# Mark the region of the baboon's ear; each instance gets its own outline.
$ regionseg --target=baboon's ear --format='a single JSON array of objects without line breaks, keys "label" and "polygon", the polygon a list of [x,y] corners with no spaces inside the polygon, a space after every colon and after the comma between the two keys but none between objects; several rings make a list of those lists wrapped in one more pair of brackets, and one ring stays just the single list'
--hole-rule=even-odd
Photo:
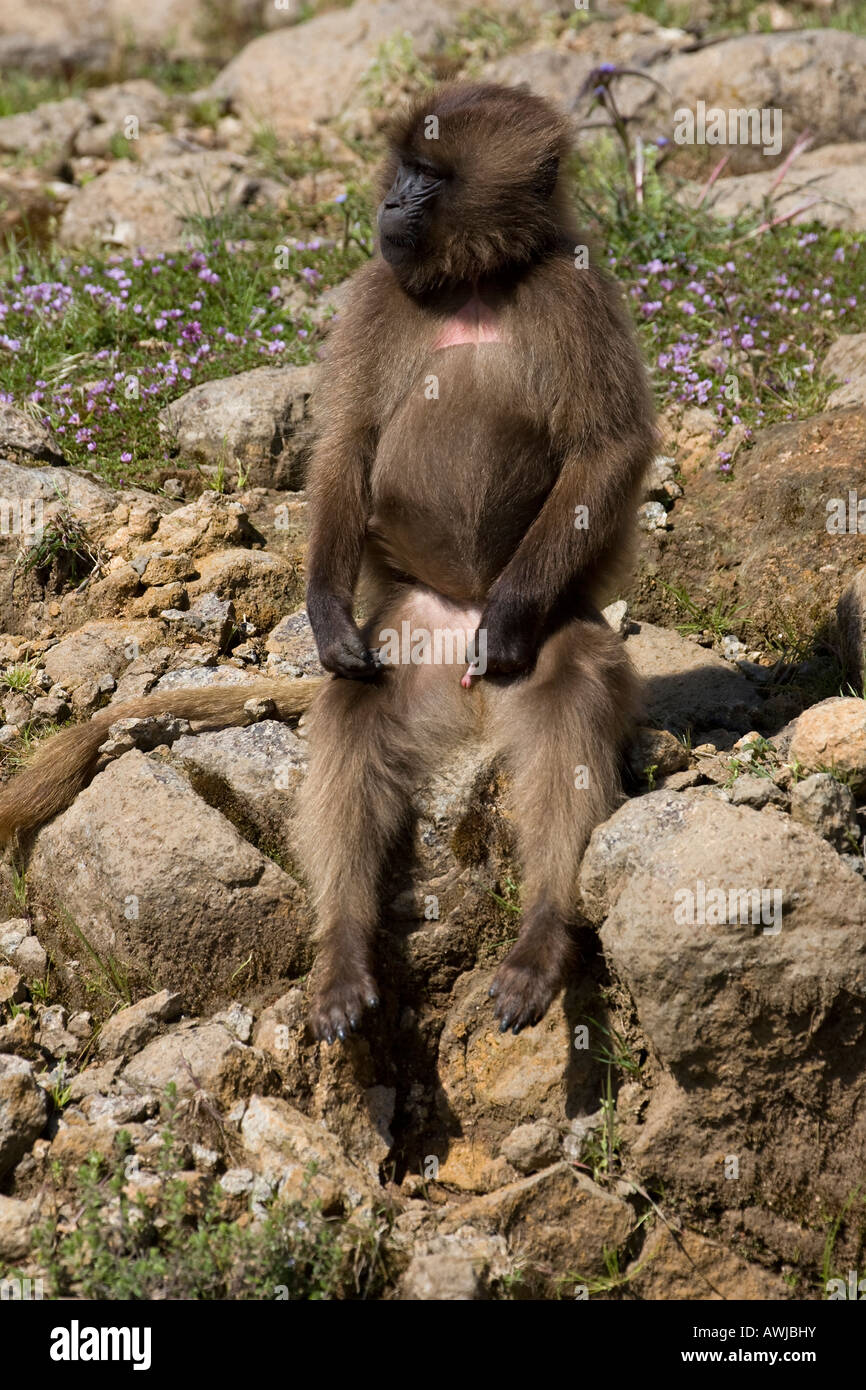
[{"label": "baboon's ear", "polygon": [[538,167],[536,178],[536,188],[540,197],[546,201],[551,197],[555,187],[559,170],[559,155],[551,154],[544,159]]}]

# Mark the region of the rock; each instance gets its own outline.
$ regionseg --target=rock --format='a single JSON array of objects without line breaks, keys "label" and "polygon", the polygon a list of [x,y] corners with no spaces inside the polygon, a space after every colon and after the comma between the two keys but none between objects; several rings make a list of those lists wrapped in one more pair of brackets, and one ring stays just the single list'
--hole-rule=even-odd
[{"label": "rock", "polygon": [[173,757],[202,797],[259,842],[285,855],[291,853],[291,818],[295,798],[306,764],[306,749],[302,740],[284,723],[267,719],[244,728],[235,728],[181,738],[173,746]]},{"label": "rock", "polygon": [[676,481],[676,460],[671,457],[658,455],[652,461],[645,484],[645,499],[667,505],[683,494],[683,489]]},{"label": "rock", "polygon": [[27,998],[27,988],[21,975],[12,965],[0,962],[0,1004],[17,1004]]},{"label": "rock", "polygon": [[[230,665],[213,666],[180,666],[163,674],[152,688],[156,694],[180,689],[209,687],[215,685],[246,685],[255,690],[255,683],[248,673]],[[190,650],[185,647],[184,655]]]},{"label": "rock", "polygon": [[[777,119],[781,134],[780,149],[764,154],[765,142],[720,144],[700,153],[711,154],[714,163],[724,155],[730,156],[729,172],[738,174],[765,169],[768,158],[782,159],[798,137],[810,131],[815,145],[866,140],[866,99],[858,76],[866,60],[866,38],[825,29],[782,33],[735,36],[690,52],[681,52],[652,66],[652,76],[663,85],[664,95],[644,82],[643,128],[655,136],[660,126],[668,137],[675,138],[676,112],[688,107],[694,114],[699,100],[708,108],[775,110],[784,111],[784,121]],[[801,182],[803,168],[798,160],[794,171]]]},{"label": "rock", "polygon": [[220,651],[227,646],[234,629],[235,612],[233,602],[223,599],[212,593],[204,593],[185,611],[170,609],[163,610],[162,617],[190,628],[205,639],[214,643]]},{"label": "rock", "polygon": [[[693,1195],[711,1193],[723,1207],[765,1200],[771,1205],[805,1186],[835,1202],[866,1154],[866,1126],[857,1107],[863,1080],[837,1087],[840,1027],[845,1036],[846,1077],[866,1075],[866,1010],[860,1002],[866,983],[866,885],[818,836],[771,807],[759,813],[699,793],[658,791],[626,804],[594,832],[580,872],[582,907],[591,920],[602,923],[601,941],[610,970],[629,992],[650,1051],[662,1070],[640,1121],[622,1126],[637,1173]],[[826,1155],[817,1174],[809,1133],[814,1113],[821,1113]],[[715,909],[719,889],[724,896],[718,926]],[[726,1155],[736,1159],[736,1172],[726,1171]],[[778,1086],[778,1067],[784,1067],[785,1087]]]},{"label": "rock", "polygon": [[[146,586],[163,585],[192,578],[198,574],[190,555],[165,553],[163,554],[143,555],[140,573],[142,582]],[[137,568],[136,560],[132,567]]]},{"label": "rock", "polygon": [[522,1174],[529,1174],[553,1164],[561,1156],[562,1142],[558,1128],[549,1121],[542,1120],[518,1126],[504,1140],[501,1147],[501,1155]]},{"label": "rock", "polygon": [[[41,1008],[39,1015],[39,1026],[36,1037],[38,1044],[54,1058],[63,1059],[70,1053],[78,1053],[81,1049],[81,1041],[77,1035],[70,1032],[67,1027],[68,1017],[67,1010],[61,1004]],[[39,1079],[41,1085],[46,1086],[45,1076],[41,1075]]]},{"label": "rock", "polygon": [[692,1231],[673,1232],[666,1225],[658,1224],[648,1237],[640,1253],[628,1270],[628,1287],[636,1297],[650,1301],[689,1301],[746,1300],[756,1302],[783,1300],[791,1297],[791,1290],[782,1280],[721,1246]]},{"label": "rock", "polygon": [[624,636],[628,631],[630,623],[627,603],[623,600],[618,600],[603,609],[602,614],[606,621],[620,636]]},{"label": "rock", "polygon": [[[231,978],[248,959],[254,962],[251,978],[297,973],[307,956],[299,925],[298,888],[295,881],[245,841],[228,821],[198,798],[177,770],[135,749],[108,764],[65,813],[44,827],[37,838],[32,864],[33,881],[53,906],[54,942],[59,954],[81,956],[81,942],[62,927],[71,917],[96,952],[122,960],[161,987],[180,990],[191,1007],[228,991]],[[118,825],[135,825],[135,835],[117,837]],[[58,903],[68,915],[56,916]]]},{"label": "rock", "polygon": [[175,1021],[182,1012],[181,996],[164,989],[159,993],[141,1000],[115,1014],[102,1025],[98,1042],[98,1051],[106,1057],[114,1057],[139,1051],[158,1033],[161,1024]]},{"label": "rock", "polygon": [[[378,1183],[346,1158],[339,1143],[321,1126],[279,1097],[252,1096],[241,1123],[241,1135],[246,1151],[255,1159],[260,1171],[277,1181],[279,1195],[289,1200],[299,1197],[308,1190],[323,1203],[323,1215],[331,1215],[343,1210],[368,1209],[372,1203],[381,1204],[382,1194]],[[314,1174],[310,1177],[310,1165],[315,1165]]]},{"label": "rock", "polygon": [[154,83],[146,79],[135,79],[93,89],[87,93],[88,121],[76,133],[74,139],[74,152],[80,156],[106,157],[111,155],[113,142],[119,138],[127,138],[131,148],[146,133],[158,129],[168,113],[170,101]]},{"label": "rock", "polygon": [[[838,379],[841,383],[827,399],[827,409],[866,405],[866,333],[840,335],[832,345],[822,365],[822,374],[826,377]],[[866,146],[864,144],[862,162],[866,160]]]},{"label": "rock", "polygon": [[196,610],[199,597],[208,591],[222,600],[233,600],[238,612],[258,629],[268,629],[289,608],[293,607],[303,595],[303,581],[297,566],[288,559],[265,551],[233,549],[214,552],[198,561],[199,579],[188,586],[192,604],[192,611]]},{"label": "rock", "polygon": [[[19,922],[3,924],[0,928],[0,957],[4,956],[14,964],[15,968],[28,982],[44,977],[47,967],[47,955],[37,938],[30,931],[28,921],[23,920]],[[22,934],[22,927],[27,930]]]},{"label": "rock", "polygon": [[180,1097],[189,1097],[198,1092],[205,1092],[214,1104],[227,1109],[240,1097],[247,1097],[255,1091],[271,1087],[276,1080],[268,1062],[262,1053],[239,1042],[222,1024],[213,1021],[204,1023],[184,1023],[147,1044],[124,1069],[123,1076],[132,1085],[162,1094],[170,1083],[175,1083]]},{"label": "rock", "polygon": [[[7,69],[59,76],[67,80],[72,73],[86,73],[98,78],[122,64],[123,54],[132,51],[177,59],[201,58],[206,54],[207,15],[202,6],[181,0],[156,0],[146,7],[129,0],[102,0],[84,10],[72,0],[35,0],[24,9],[13,0],[2,0],[0,7],[0,53]],[[143,84],[129,83],[132,88]]]},{"label": "rock", "polygon": [[248,1043],[252,1035],[254,1018],[252,1012],[236,1001],[227,1009],[213,1016],[212,1022],[222,1024],[232,1036],[242,1043]]},{"label": "rock", "polygon": [[60,224],[59,241],[69,247],[83,247],[94,241],[151,254],[185,250],[194,238],[194,219],[212,215],[213,208],[242,203],[249,183],[243,158],[227,151],[201,149],[191,153],[172,152],[150,160],[145,164],[119,161],[78,189],[66,206]]},{"label": "rock", "polygon": [[0,153],[40,159],[43,165],[52,172],[58,171],[70,152],[76,131],[88,117],[87,105],[78,98],[71,97],[60,101],[42,103],[33,110],[3,117],[0,121]]},{"label": "rock", "polygon": [[256,537],[242,503],[208,489],[193,501],[161,517],[154,533],[154,541],[161,547],[175,553],[187,553],[196,558],[226,546],[248,546]]},{"label": "rock", "polygon": [[[718,179],[704,205],[720,218],[731,219],[747,211],[760,216],[772,189],[773,216],[785,216],[794,224],[818,222],[826,227],[859,230],[866,228],[866,192],[863,185],[862,170],[866,155],[866,141],[848,144],[827,144],[798,156],[780,183],[776,184],[777,172],[771,170]],[[844,388],[839,388],[827,405],[864,404],[863,394],[853,393],[851,399],[843,399]],[[689,184],[682,195],[687,205],[696,201],[704,187],[702,181]]]},{"label": "rock", "polygon": [[785,806],[787,799],[783,791],[768,777],[745,773],[737,775],[731,786],[720,788],[716,795],[736,806],[748,806],[759,811],[768,805]]},{"label": "rock", "polygon": [[0,402],[0,452],[4,455],[25,455],[31,458],[48,460],[55,463],[62,463],[62,453],[56,440],[48,429],[29,415],[10,404]]},{"label": "rock", "polygon": [[7,1262],[12,1265],[25,1258],[28,1253],[34,1229],[37,1223],[40,1203],[38,1199],[26,1200],[0,1195],[0,1264]]},{"label": "rock", "polygon": [[[580,1054],[580,1065],[572,1045],[571,1020],[589,1012],[585,981],[553,1004],[540,1025],[517,1036],[499,1033],[488,994],[493,971],[477,968],[461,977],[453,991],[439,1045],[438,1064],[441,1092],[437,1099],[438,1116],[444,1127],[441,1139],[430,1139],[425,1154],[438,1158],[438,1181],[463,1190],[484,1191],[509,1179],[500,1156],[506,1139],[518,1125],[546,1120],[555,1125],[583,1109],[596,1108],[598,1075],[586,1054]],[[459,1138],[455,1137],[455,1122],[459,1127]]]},{"label": "rock", "polygon": [[0,955],[12,959],[15,953],[21,944],[32,932],[28,918],[8,920],[0,926]]},{"label": "rock", "polygon": [[822,701],[803,712],[796,720],[789,745],[789,761],[798,763],[807,772],[832,770],[847,781],[855,792],[866,791],[866,701],[858,698],[833,697]]},{"label": "rock", "polygon": [[197,386],[160,411],[160,428],[167,441],[184,457],[204,464],[226,464],[230,476],[242,471],[249,485],[295,490],[302,488],[311,443],[309,402],[320,368],[314,365],[299,367],[260,367],[233,377],[212,380]]},{"label": "rock", "polygon": [[266,637],[265,648],[273,662],[285,662],[298,675],[323,675],[324,671],[320,664],[317,649],[306,609],[302,609],[283,618]]},{"label": "rock", "polygon": [[255,1181],[255,1175],[252,1169],[234,1167],[226,1171],[219,1179],[219,1186],[229,1196],[245,1195],[252,1191]]},{"label": "rock", "polygon": [[45,1095],[34,1079],[32,1064],[20,1057],[0,1054],[0,1177],[6,1174],[18,1161],[42,1132],[48,1116],[48,1103]]},{"label": "rock", "polygon": [[791,791],[791,813],[794,820],[809,827],[841,851],[857,850],[859,835],[859,826],[855,799],[850,789],[827,773],[815,773],[794,784]]},{"label": "rock", "polygon": [[638,527],[642,530],[649,533],[667,529],[670,523],[665,507],[659,502],[651,501],[640,505],[637,512]]},{"label": "rock", "polygon": [[118,757],[134,748],[150,751],[163,744],[167,744],[190,731],[190,722],[166,714],[141,717],[120,718],[109,726],[108,735],[104,743],[100,745],[99,752],[102,757],[109,758]]},{"label": "rock", "polygon": [[688,641],[675,632],[643,622],[626,637],[626,650],[643,682],[644,716],[656,729],[678,734],[718,725],[744,732],[752,727],[762,699],[753,685],[717,655]]},{"label": "rock", "polygon": [[[119,499],[116,492],[95,482],[79,470],[48,466],[22,466],[0,457],[0,494],[11,514],[11,526],[0,538],[0,629],[31,636],[45,627],[44,605],[37,576],[25,573],[17,556],[23,541],[26,547],[34,544],[61,512],[70,514],[92,540],[100,541]],[[61,601],[61,612],[82,604],[83,600],[71,590]],[[86,597],[89,603],[98,585],[94,584]],[[110,577],[98,582],[106,587]]]},{"label": "rock", "polygon": [[835,529],[838,507],[847,506],[852,477],[857,477],[866,419],[866,408],[852,408],[775,426],[759,434],[753,449],[739,455],[731,477],[725,478],[711,467],[691,471],[684,495],[671,514],[675,522],[669,543],[659,548],[653,537],[640,543],[637,576],[628,595],[634,618],[671,626],[683,620],[682,608],[665,585],[680,586],[705,610],[733,611],[742,605],[759,640],[774,643],[781,630],[805,637],[825,628],[846,583],[866,564],[866,534],[839,535]]},{"label": "rock", "polygon": [[508,1259],[505,1239],[500,1236],[485,1236],[468,1226],[451,1234],[440,1234],[414,1244],[412,1257],[400,1281],[400,1298],[409,1301],[462,1301],[490,1298],[490,1285],[498,1278],[513,1272],[513,1262]]},{"label": "rock", "polygon": [[653,778],[659,778],[686,769],[689,763],[689,754],[685,744],[667,731],[650,728],[640,728],[636,732],[627,750],[627,760],[633,775],[647,777],[649,768],[653,770]]},{"label": "rock", "polygon": [[14,692],[3,699],[3,716],[11,725],[18,726],[28,723],[31,717],[32,706],[30,701],[22,694]]},{"label": "rock", "polygon": [[31,708],[31,716],[35,721],[60,723],[69,718],[71,711],[70,707],[66,700],[53,695],[48,695],[35,698]]},{"label": "rock", "polygon": [[8,1053],[26,1055],[34,1045],[35,1033],[33,1022],[27,1013],[22,1011],[17,1014],[6,1024],[0,1027],[0,1053]]},{"label": "rock", "polygon": [[26,997],[27,993],[26,987],[21,976],[12,966],[0,964],[0,1004],[19,1003]]},{"label": "rock", "polygon": [[312,122],[328,122],[340,113],[385,39],[398,34],[409,33],[419,54],[436,39],[440,26],[446,21],[446,10],[434,0],[424,0],[408,9],[397,0],[360,0],[348,10],[318,14],[298,28],[281,29],[253,40],[218,75],[208,92],[216,98],[229,101],[248,127],[254,128],[267,120],[279,140],[290,139]]},{"label": "rock", "polygon": [[605,1252],[622,1250],[633,1226],[633,1211],[623,1200],[607,1193],[568,1163],[563,1162],[462,1204],[440,1224],[444,1232],[468,1224],[484,1232],[507,1235],[509,1251],[520,1259],[522,1265],[551,1275],[568,1273],[582,1278],[605,1270]]},{"label": "rock", "polygon": [[[603,18],[596,8],[600,21],[571,32],[566,47],[520,47],[487,64],[483,71],[485,79],[513,85],[523,82],[558,106],[581,116],[586,113],[591,98],[581,90],[593,69],[606,62],[630,69],[643,69],[690,43],[690,36],[682,29],[662,28],[645,15],[623,14],[610,24],[610,14]],[[624,115],[631,117],[647,99],[648,83],[626,76],[615,86],[617,105]],[[578,132],[581,142],[592,142],[600,134],[595,129]],[[526,16],[526,7],[521,7],[520,14]]]}]

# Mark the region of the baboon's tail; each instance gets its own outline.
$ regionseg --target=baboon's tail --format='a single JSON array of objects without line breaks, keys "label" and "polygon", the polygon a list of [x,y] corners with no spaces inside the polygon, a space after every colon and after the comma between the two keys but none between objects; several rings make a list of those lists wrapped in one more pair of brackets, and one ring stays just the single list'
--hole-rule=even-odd
[{"label": "baboon's tail", "polygon": [[0,794],[0,843],[33,830],[69,805],[91,778],[97,762],[99,749],[106,740],[110,726],[119,719],[146,717],[164,713],[190,721],[201,728],[220,728],[243,723],[247,716],[243,706],[251,699],[273,700],[278,718],[286,720],[307,710],[324,682],[324,678],[294,679],[263,679],[238,685],[183,689],[154,694],[101,710],[87,723],[73,726],[48,739],[31,761]]}]

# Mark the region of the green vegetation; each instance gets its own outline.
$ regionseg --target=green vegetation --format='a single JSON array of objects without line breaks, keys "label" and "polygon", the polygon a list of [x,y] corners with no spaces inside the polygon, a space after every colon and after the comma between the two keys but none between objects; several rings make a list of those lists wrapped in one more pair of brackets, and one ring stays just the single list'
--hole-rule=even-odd
[{"label": "green vegetation", "polygon": [[[129,1135],[120,1130],[110,1159],[93,1153],[75,1174],[68,1199],[78,1214],[74,1224],[47,1219],[38,1230],[33,1251],[45,1278],[47,1297],[105,1300],[194,1299],[199,1300],[319,1300],[375,1298],[381,1295],[387,1276],[387,1221],[375,1216],[327,1216],[313,1190],[315,1166],[308,1169],[302,1197],[295,1201],[272,1200],[263,1204],[261,1218],[251,1223],[229,1214],[229,1202],[218,1186],[177,1176],[183,1159],[177,1126],[179,1105],[173,1085],[166,1096],[161,1149],[153,1173],[140,1174]],[[56,1102],[61,1109],[66,1091],[60,1078]],[[54,1171],[55,1184],[61,1184],[60,1168]]]}]

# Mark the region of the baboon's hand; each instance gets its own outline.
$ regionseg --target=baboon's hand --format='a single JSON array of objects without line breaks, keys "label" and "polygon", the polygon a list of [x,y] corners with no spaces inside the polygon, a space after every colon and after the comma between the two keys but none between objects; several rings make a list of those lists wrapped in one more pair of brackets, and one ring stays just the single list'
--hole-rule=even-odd
[{"label": "baboon's hand", "polygon": [[[482,615],[478,631],[486,633],[486,670],[482,673],[488,676],[512,676],[530,671],[536,662],[540,637],[537,615],[513,597],[504,594],[491,600]],[[479,645],[478,650],[485,650]]]},{"label": "baboon's hand", "polygon": [[323,605],[310,603],[309,609],[321,665],[328,671],[338,676],[354,679],[369,679],[376,675],[381,665],[377,656],[368,649],[352,617],[334,602]]}]

